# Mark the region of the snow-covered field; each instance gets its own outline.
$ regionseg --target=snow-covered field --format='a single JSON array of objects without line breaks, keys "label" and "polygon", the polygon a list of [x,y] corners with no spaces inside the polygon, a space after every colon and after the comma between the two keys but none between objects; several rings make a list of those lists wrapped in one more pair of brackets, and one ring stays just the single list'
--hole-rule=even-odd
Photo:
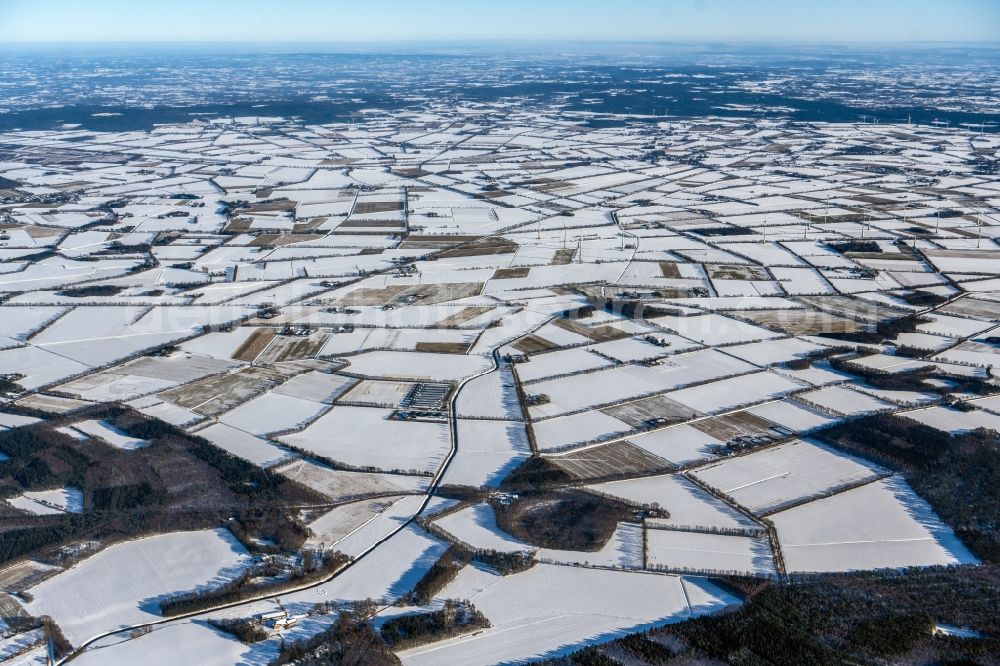
[{"label": "snow-covered field", "polygon": [[616,434],[622,434],[632,430],[631,426],[618,419],[599,411],[584,411],[573,414],[535,422],[533,427],[538,449],[542,451],[550,451],[607,438]]},{"label": "snow-covered field", "polygon": [[713,447],[723,444],[724,442],[688,424],[684,423],[649,432],[630,435],[628,439],[631,443],[651,453],[675,464],[683,464],[716,457],[711,451]]},{"label": "snow-covered field", "polygon": [[273,469],[283,476],[300,483],[328,497],[333,501],[343,501],[371,495],[394,494],[424,491],[429,484],[429,477],[397,474],[387,474],[336,470],[308,460],[294,460]]},{"label": "snow-covered field", "polygon": [[523,419],[522,410],[518,398],[512,371],[509,366],[504,366],[494,372],[490,372],[469,381],[462,388],[455,401],[455,409],[458,416],[476,418]]},{"label": "snow-covered field", "polygon": [[293,457],[292,453],[262,438],[224,423],[216,423],[196,432],[198,435],[205,438],[220,448],[234,455],[264,467],[271,466]]},{"label": "snow-covered field", "polygon": [[470,377],[491,367],[489,359],[481,356],[416,352],[382,351],[372,351],[350,357],[350,364],[345,371],[362,376],[439,381],[453,381]]},{"label": "snow-covered field", "polygon": [[84,508],[84,501],[82,489],[72,486],[39,491],[28,491],[19,496],[6,500],[9,504],[19,509],[32,513],[42,515],[65,513],[82,513]]},{"label": "snow-covered field", "polygon": [[409,519],[415,515],[424,499],[422,495],[408,495],[397,499],[384,509],[342,538],[325,546],[341,552],[351,557],[356,557],[373,547],[376,543],[396,530]]},{"label": "snow-covered field", "polygon": [[514,468],[530,455],[530,449],[524,424],[516,421],[459,419],[457,428],[458,438],[458,447],[444,478],[444,483],[477,487],[486,486],[496,487]]},{"label": "snow-covered field", "polygon": [[721,573],[774,576],[775,570],[770,546],[766,538],[724,535],[663,529],[647,529],[645,534],[647,547],[647,563],[649,567],[682,572]]},{"label": "snow-covered field", "polygon": [[678,390],[668,394],[669,398],[704,413],[714,413],[720,411],[776,399],[801,387],[801,385],[770,372],[759,372],[700,385],[692,388]]},{"label": "snow-covered field", "polygon": [[393,411],[389,409],[347,406],[336,406],[303,431],[280,437],[282,442],[354,467],[370,467],[386,470],[414,470],[425,472],[436,470],[449,449],[449,431],[445,423],[394,420],[389,418]]},{"label": "snow-covered field", "polygon": [[534,551],[535,548],[505,533],[497,526],[495,514],[491,506],[485,502],[464,508],[435,520],[433,524],[460,542],[467,544],[473,548],[509,552]]},{"label": "snow-covered field", "polygon": [[881,411],[891,408],[891,403],[848,388],[837,386],[833,386],[803,393],[796,397],[809,405],[814,405],[838,415],[855,415]]},{"label": "snow-covered field", "polygon": [[780,337],[778,333],[717,314],[708,314],[698,317],[666,317],[658,318],[657,322],[659,326],[702,344],[713,345],[741,342],[750,342]]},{"label": "snow-covered field", "polygon": [[32,614],[52,616],[72,643],[76,644],[99,633],[159,618],[158,602],[171,595],[217,584],[235,577],[250,562],[246,550],[228,531],[220,530],[171,533],[113,545],[68,570],[29,589],[34,600],[26,606]]},{"label": "snow-covered field", "polygon": [[755,522],[680,475],[672,474],[617,481],[586,486],[594,491],[640,505],[656,505],[670,512],[669,518],[653,520],[681,528],[718,528],[735,529],[755,527]]},{"label": "snow-covered field", "polygon": [[42,420],[35,417],[0,412],[0,431],[40,422]]},{"label": "snow-covered field", "polygon": [[795,441],[765,450],[709,464],[692,472],[698,479],[734,499],[737,503],[758,514],[770,513],[787,504],[829,492],[848,485],[875,478],[882,472],[876,467],[816,443],[804,441]]},{"label": "snow-covered field", "polygon": [[[84,653],[74,661],[82,666],[127,666],[141,663],[145,666],[172,666],[176,664],[197,664],[201,666],[228,666],[244,663],[249,649],[237,640],[202,621],[183,621],[154,628],[151,632],[137,639],[125,639],[118,637],[113,641],[100,644]],[[278,650],[273,650],[274,657]]]},{"label": "snow-covered field", "polygon": [[401,496],[391,496],[382,498],[363,500],[342,504],[330,510],[308,524],[311,534],[307,541],[312,545],[323,546],[337,543],[364,525],[391,506]]},{"label": "snow-covered field", "polygon": [[269,392],[245,403],[219,417],[219,422],[250,434],[259,436],[264,434],[302,427],[330,407],[323,403],[273,392]]},{"label": "snow-covered field", "polygon": [[114,447],[128,450],[142,447],[148,444],[148,442],[127,435],[105,421],[90,420],[73,424],[73,428],[86,435],[91,437],[95,437]]},{"label": "snow-covered field", "polygon": [[491,622],[492,626],[471,636],[461,637],[404,651],[398,655],[406,666],[487,666],[499,663],[512,663],[564,654],[587,644],[609,639],[631,632],[684,620],[690,617],[716,611],[736,602],[734,598],[705,581],[674,576],[539,564],[525,573],[502,577],[474,567],[466,567],[453,582],[440,593],[440,598],[468,598]]},{"label": "snow-covered field", "polygon": [[776,528],[786,567],[789,572],[818,572],[973,563],[977,561],[950,529],[942,523],[925,501],[918,497],[906,483],[897,477],[891,477],[769,516]]},{"label": "snow-covered field", "polygon": [[[604,405],[654,393],[660,393],[673,388],[755,370],[752,365],[714,350],[703,350],[670,357],[660,365],[650,367],[639,365],[623,365],[600,371],[533,383],[526,386],[525,391],[547,395],[550,402],[532,410],[539,415],[552,416],[596,406]],[[523,366],[533,366],[534,361]],[[546,358],[550,354],[537,357]]]},{"label": "snow-covered field", "polygon": [[905,417],[932,427],[954,434],[984,428],[989,430],[1000,431],[1000,415],[980,410],[962,411],[940,406],[929,407],[929,408],[905,412]]}]

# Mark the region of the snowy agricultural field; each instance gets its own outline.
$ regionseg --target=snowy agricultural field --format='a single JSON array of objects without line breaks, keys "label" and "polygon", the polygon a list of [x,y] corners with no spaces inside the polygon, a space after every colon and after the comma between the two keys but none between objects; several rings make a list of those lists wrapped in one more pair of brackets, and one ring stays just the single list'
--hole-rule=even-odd
[{"label": "snowy agricultural field", "polygon": [[[247,646],[202,621],[188,620],[165,625],[135,639],[124,639],[119,636],[100,642],[81,654],[74,662],[82,666],[126,666],[140,663],[146,666],[172,666],[176,664],[197,664],[201,666],[228,666],[242,662],[249,651]],[[272,653],[272,658],[278,654],[276,648]]]},{"label": "snowy agricultural field", "polygon": [[631,430],[631,426],[620,420],[599,411],[584,411],[573,414],[534,422],[533,427],[537,448],[541,451],[555,451],[576,445],[610,438],[614,435],[621,435]]},{"label": "snowy agricultural field", "polygon": [[929,333],[941,336],[970,337],[982,332],[994,326],[995,322],[987,322],[966,318],[933,313],[925,316],[932,321],[917,325],[917,331],[924,333]]},{"label": "snowy agricultural field", "polygon": [[321,464],[309,460],[299,459],[275,467],[274,471],[287,478],[302,484],[329,498],[333,502],[341,502],[369,496],[419,492],[423,492],[429,484],[429,477],[398,474],[336,470]]},{"label": "snowy agricultural field", "polygon": [[877,412],[891,408],[891,403],[842,386],[832,386],[800,394],[796,397],[808,405],[813,405],[839,415],[856,415]]},{"label": "snowy agricultural field", "polygon": [[512,371],[508,365],[503,365],[495,371],[487,373],[468,381],[459,391],[455,401],[455,411],[458,417],[522,420],[523,415]]},{"label": "snowy agricultural field", "polygon": [[[415,525],[410,524],[397,531],[383,544],[361,559],[346,572],[321,586],[284,595],[280,599],[280,604],[291,613],[305,613],[316,603],[328,601],[336,603],[369,599],[383,600],[391,602],[409,592],[447,548],[447,544]],[[287,640],[309,635],[309,628],[305,627],[301,630],[294,630],[283,637]],[[273,602],[261,602],[259,607],[273,609],[278,605]],[[396,522],[395,528],[401,527],[401,523]],[[281,637],[276,636],[272,640],[279,641]]]},{"label": "snowy agricultural field", "polygon": [[200,415],[184,408],[162,400],[154,396],[148,396],[143,398],[137,398],[126,403],[127,405],[148,416],[154,417],[176,426],[188,426],[205,418]]},{"label": "snowy agricultural field", "polygon": [[138,375],[125,375],[109,372],[102,372],[89,375],[66,383],[58,387],[58,391],[84,399],[96,401],[104,401],[127,400],[175,387],[178,382],[155,377],[146,377]]},{"label": "snowy agricultural field", "polygon": [[323,403],[332,403],[339,398],[356,383],[356,379],[318,371],[312,371],[297,375],[273,389],[272,393]]},{"label": "snowy agricultural field", "polygon": [[770,340],[734,346],[727,349],[728,353],[733,354],[742,359],[762,367],[789,361],[796,358],[807,356],[812,353],[824,348],[820,345],[796,338]]},{"label": "snowy agricultural field", "polygon": [[218,326],[238,319],[250,313],[247,309],[229,306],[218,306],[211,309],[180,307],[146,309],[135,307],[97,307],[77,308],[66,314],[32,339],[32,345],[93,367],[107,364],[143,350],[182,339],[203,331],[209,325]]},{"label": "snowy agricultural field", "polygon": [[437,469],[450,447],[450,431],[445,423],[392,419],[393,409],[337,405],[304,430],[280,437],[281,442],[353,467],[389,470],[417,470],[423,472],[431,472]]},{"label": "snowy agricultural field", "polygon": [[[401,530],[388,541],[334,580],[317,587],[280,596],[280,605],[276,598],[246,604],[232,611],[231,617],[244,617],[284,609],[292,615],[306,614],[315,604],[322,602],[345,603],[369,599],[393,600],[408,592],[448,547],[421,530],[411,526]],[[247,646],[198,620],[184,620],[169,624],[137,638],[122,640],[120,636],[100,642],[80,658],[80,662],[94,666],[108,664],[133,664],[137,658],[146,663],[168,666],[177,654],[190,655],[192,662],[209,666],[225,666],[237,663],[265,664],[276,658],[282,640],[293,641],[307,638],[327,628],[336,619],[336,614],[310,616],[294,627],[263,641]],[[184,642],[182,646],[169,649],[169,654],[161,659],[161,647],[168,638]],[[212,615],[228,616],[225,612]]]},{"label": "snowy agricultural field", "polygon": [[928,408],[904,412],[902,415],[907,418],[943,431],[953,434],[971,431],[981,427],[988,430],[1000,431],[1000,415],[977,409],[969,411],[962,411],[942,406],[933,406]]},{"label": "snowy agricultural field", "polygon": [[661,569],[670,571],[710,573],[726,572],[731,574],[772,576],[776,574],[770,545],[767,539],[761,536],[754,537],[683,531],[672,529],[647,529],[645,533],[647,557],[647,566],[653,569]]},{"label": "snowy agricultural field", "polygon": [[83,373],[91,369],[85,364],[37,347],[26,347],[0,350],[0,374],[14,374],[24,376],[17,381],[20,386],[31,390],[66,379],[71,376]]},{"label": "snowy agricultural field", "polygon": [[534,551],[535,548],[502,531],[497,525],[495,514],[492,507],[486,503],[479,503],[448,514],[434,521],[433,525],[442,530],[459,542],[467,544],[474,549],[495,550],[503,552],[515,552]]},{"label": "snowy agricultural field", "polygon": [[793,399],[787,399],[777,402],[771,402],[748,409],[747,413],[766,419],[795,432],[806,432],[833,424],[837,419],[817,410],[798,403]]},{"label": "snowy agricultural field", "polygon": [[35,417],[0,412],[0,431],[16,428],[40,422],[42,420]]},{"label": "snowy agricultural field", "polygon": [[238,327],[229,332],[210,332],[196,338],[184,342],[179,346],[182,351],[219,360],[229,360],[237,352],[256,331],[255,327]]},{"label": "snowy agricultural field", "polygon": [[523,573],[502,577],[473,566],[467,567],[439,594],[439,598],[464,598],[472,602],[490,621],[492,626],[474,634],[414,648],[398,654],[406,666],[486,666],[498,663],[517,663],[532,659],[555,657],[584,646],[608,640],[629,633],[684,620],[694,616],[719,611],[737,600],[706,581],[665,575],[540,564]]},{"label": "snowy agricultural field", "polygon": [[65,513],[82,513],[84,508],[84,499],[82,490],[73,486],[39,491],[28,491],[16,497],[8,499],[7,503],[16,508],[38,515],[47,515]]},{"label": "snowy agricultural field", "polygon": [[219,422],[253,435],[262,436],[268,433],[301,428],[329,409],[329,405],[272,391],[248,401],[218,417]]},{"label": "snowy agricultural field", "polygon": [[533,355],[529,363],[522,363],[515,366],[518,376],[522,382],[526,383],[552,376],[563,375],[610,366],[613,362],[583,348],[571,348]]},{"label": "snowy agricultural field", "polygon": [[662,328],[699,343],[709,345],[715,345],[742,342],[753,342],[782,336],[778,333],[718,314],[706,314],[701,316],[689,317],[678,317],[670,316],[657,318],[656,324]]},{"label": "snowy agricultural field", "polygon": [[[622,365],[597,371],[527,384],[524,389],[531,393],[543,394],[549,397],[549,403],[531,409],[532,414],[552,416],[596,406],[602,406],[691,384],[753,371],[754,366],[715,350],[703,350],[673,356],[654,366],[634,365]],[[519,373],[522,365],[517,366]]]},{"label": "snowy agricultural field", "polygon": [[695,387],[679,390],[666,394],[669,398],[703,413],[714,413],[720,411],[777,399],[791,392],[801,389],[802,385],[770,372],[757,372],[699,385]]},{"label": "snowy agricultural field", "polygon": [[397,408],[414,386],[413,383],[385,380],[370,380],[366,379],[358,381],[348,392],[341,397],[341,402],[356,405]]},{"label": "snowy agricultural field", "polygon": [[700,481],[730,497],[742,506],[758,514],[770,513],[785,505],[823,494],[857,483],[878,478],[886,473],[875,466],[817,443],[798,440],[768,449],[708,464],[692,472]]},{"label": "snowy agricultural field", "polygon": [[49,323],[65,312],[67,308],[54,306],[22,307],[0,306],[0,348],[16,347],[24,343],[28,336],[41,330]]},{"label": "snowy agricultural field", "polygon": [[530,455],[530,446],[524,424],[520,422],[482,419],[458,419],[457,424],[458,446],[444,477],[443,483],[476,487],[497,487],[507,475]]},{"label": "snowy agricultural field", "polygon": [[924,501],[900,477],[890,477],[774,514],[769,517],[776,528],[787,571],[792,572],[830,572],[854,570],[976,563],[976,559]]},{"label": "snowy agricultural field", "polygon": [[99,633],[158,619],[158,602],[173,594],[218,584],[235,577],[249,564],[249,557],[244,547],[225,529],[197,532],[177,532],[116,544],[30,589],[33,601],[25,605],[31,614],[52,616],[72,643],[77,644]]},{"label": "snowy agricultural field", "polygon": [[256,436],[248,432],[227,424],[220,422],[196,431],[195,434],[206,439],[216,446],[233,455],[263,467],[269,467],[294,457],[293,453],[261,437]]},{"label": "snowy agricultural field", "polygon": [[308,524],[311,534],[307,541],[310,545],[325,546],[337,543],[366,524],[374,518],[392,506],[401,496],[390,496],[344,503],[323,514]]},{"label": "snowy agricultural field", "polygon": [[349,357],[349,365],[344,371],[360,376],[439,381],[455,381],[470,377],[489,369],[491,364],[489,359],[481,356],[422,352],[372,351]]},{"label": "snowy agricultural field", "polygon": [[646,432],[629,435],[628,441],[652,454],[677,465],[685,464],[700,460],[716,458],[715,448],[725,443],[688,423],[684,423]]},{"label": "snowy agricultural field", "polygon": [[698,345],[678,336],[664,333],[654,332],[653,335],[668,346],[665,347],[651,342],[640,337],[623,339],[599,343],[586,347],[588,351],[594,352],[622,362],[632,362],[645,360],[662,356],[668,353],[674,354],[690,350]]},{"label": "snowy agricultural field", "polygon": [[678,528],[695,528],[752,529],[758,527],[754,521],[678,474],[672,474],[614,481],[584,487],[600,494],[620,499],[638,505],[656,505],[669,511],[669,518],[652,520],[658,525],[667,525]]},{"label": "snowy agricultural field", "polygon": [[417,514],[424,500],[423,495],[408,495],[396,499],[390,505],[344,537],[329,546],[351,557],[357,557],[372,548],[382,540],[398,530],[403,525]]},{"label": "snowy agricultural field", "polygon": [[73,424],[72,428],[87,436],[96,438],[116,448],[127,450],[137,449],[148,445],[147,441],[129,436],[106,421],[98,420],[88,420]]},{"label": "snowy agricultural field", "polygon": [[643,557],[644,543],[643,527],[637,524],[621,522],[605,545],[597,551],[575,551],[541,548],[536,553],[536,558],[539,562],[589,566],[616,569],[627,569],[638,570],[644,567]]}]

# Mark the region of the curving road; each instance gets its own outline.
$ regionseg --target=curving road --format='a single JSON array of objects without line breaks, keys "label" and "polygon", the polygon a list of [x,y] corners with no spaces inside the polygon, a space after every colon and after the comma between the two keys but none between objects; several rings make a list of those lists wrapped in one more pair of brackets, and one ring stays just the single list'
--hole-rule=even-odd
[{"label": "curving road", "polygon": [[273,592],[244,600],[222,604],[211,608],[120,628],[99,634],[85,641],[75,648],[73,652],[56,662],[56,666],[70,663],[85,652],[88,647],[100,640],[148,626],[158,626],[198,617],[207,616],[222,610],[234,608],[285,595],[322,586],[345,573],[370,553],[413,523],[424,511],[440,485],[443,478],[458,451],[458,423],[455,406],[455,402],[462,389],[469,381],[498,370],[500,366],[499,346],[491,351],[491,368],[470,376],[458,383],[449,400],[450,448],[448,454],[432,480],[417,511],[410,517],[391,532],[373,543],[366,549],[349,562],[326,577],[316,581],[283,590],[277,594]]}]

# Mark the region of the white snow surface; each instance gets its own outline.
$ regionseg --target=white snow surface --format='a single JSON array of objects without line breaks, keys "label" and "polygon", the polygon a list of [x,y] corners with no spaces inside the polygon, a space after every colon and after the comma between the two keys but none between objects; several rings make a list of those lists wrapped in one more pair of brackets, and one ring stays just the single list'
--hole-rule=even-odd
[{"label": "white snow surface", "polygon": [[77,644],[99,633],[159,619],[158,602],[173,594],[219,584],[235,577],[249,562],[247,551],[227,530],[170,533],[112,545],[70,569],[43,582],[29,590],[35,600],[25,606],[32,615],[52,615],[72,644]]}]

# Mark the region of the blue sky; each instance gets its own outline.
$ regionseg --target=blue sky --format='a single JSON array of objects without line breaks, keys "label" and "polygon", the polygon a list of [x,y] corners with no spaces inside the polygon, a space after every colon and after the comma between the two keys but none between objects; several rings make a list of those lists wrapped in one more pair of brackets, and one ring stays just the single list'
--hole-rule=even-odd
[{"label": "blue sky", "polygon": [[963,41],[1000,42],[1000,0],[460,0],[0,0],[0,42],[79,41],[310,41],[529,39],[628,41],[897,41]]}]

